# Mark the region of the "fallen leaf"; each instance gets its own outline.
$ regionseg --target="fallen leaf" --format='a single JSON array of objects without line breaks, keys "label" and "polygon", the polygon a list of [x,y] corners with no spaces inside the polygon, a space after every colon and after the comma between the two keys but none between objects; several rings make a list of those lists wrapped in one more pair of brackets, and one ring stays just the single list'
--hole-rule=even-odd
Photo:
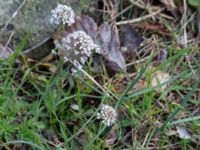
[{"label": "fallen leaf", "polygon": [[93,18],[90,17],[86,15],[84,15],[83,17],[82,15],[81,24],[82,26],[84,31],[89,35],[91,36],[93,40],[95,40],[97,35],[97,25]]},{"label": "fallen leaf", "polygon": [[127,50],[127,52],[132,52],[139,47],[142,39],[139,35],[131,26],[132,25],[122,25],[120,29],[120,38],[121,46]]},{"label": "fallen leaf", "polygon": [[147,87],[146,82],[143,80],[139,80],[134,86],[134,90],[138,91]]},{"label": "fallen leaf", "polygon": [[177,134],[178,133],[174,130],[168,130],[165,134],[168,136],[173,136]]},{"label": "fallen leaf", "polygon": [[145,30],[149,30],[156,33],[167,36],[168,37],[172,37],[172,36],[171,32],[167,30],[167,28],[163,26],[159,23],[157,22],[155,23],[141,22],[139,27]]},{"label": "fallen leaf", "polygon": [[180,138],[185,139],[190,139],[191,137],[191,136],[188,130],[180,126],[176,126],[177,132],[178,133]]},{"label": "fallen leaf", "polygon": [[3,46],[0,42],[0,58],[5,59],[6,59],[12,54],[12,50],[10,48]]},{"label": "fallen leaf", "polygon": [[54,57],[52,53],[51,53],[40,61],[43,63],[47,63],[53,60]]},{"label": "fallen leaf", "polygon": [[120,44],[119,37],[118,33],[117,28],[113,28],[110,24],[106,23],[103,23],[99,28],[99,33],[97,37],[97,40],[99,45],[101,49],[101,55],[108,61],[107,65],[112,69],[116,71],[119,71],[126,70],[126,66],[124,57],[123,56],[121,51],[120,50]]},{"label": "fallen leaf", "polygon": [[36,66],[41,69],[45,69],[51,72],[52,73],[56,73],[58,69],[57,66],[53,65],[54,64],[44,63],[37,63]]},{"label": "fallen leaf", "polygon": [[[151,86],[154,87],[159,85],[160,84],[167,82],[169,79],[170,81],[170,75],[167,73],[162,71],[158,71],[154,73],[153,73],[151,78],[152,78],[151,82]],[[165,84],[160,87],[155,88],[155,91],[159,93],[162,93],[165,89],[166,91],[166,89],[168,85],[169,84]]]}]

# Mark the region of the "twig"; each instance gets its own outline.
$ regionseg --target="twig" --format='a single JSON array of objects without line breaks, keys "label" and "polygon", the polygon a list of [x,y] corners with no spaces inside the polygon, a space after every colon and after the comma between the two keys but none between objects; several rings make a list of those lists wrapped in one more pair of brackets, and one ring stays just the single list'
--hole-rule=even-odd
[{"label": "twig", "polygon": [[0,53],[0,58],[7,52],[5,51],[9,51],[10,54],[14,53],[13,52],[8,46],[8,45],[10,42],[15,32],[13,31],[9,37],[9,38],[5,46],[2,50],[2,53]]},{"label": "twig", "polygon": [[143,142],[142,147],[144,147],[150,134],[150,131],[148,131]]},{"label": "twig", "polygon": [[23,54],[26,54],[30,52],[34,49],[38,48],[39,47],[50,39],[51,37],[50,36],[46,38],[45,39],[34,46],[24,51],[23,50]]},{"label": "twig", "polygon": [[[141,4],[140,3],[135,1],[136,0],[129,0],[129,2],[141,9],[146,9],[146,7]],[[141,2],[141,1],[140,0],[140,2]]]},{"label": "twig", "polygon": [[[7,48],[8,48],[8,44],[9,44],[15,32],[16,31],[13,31],[10,36],[5,46]],[[12,53],[14,52],[10,51],[8,51]]]},{"label": "twig", "polygon": [[135,61],[132,62],[127,64],[126,67],[128,67],[132,65],[140,63],[145,61],[149,59],[151,57],[149,56],[145,57],[145,58]]},{"label": "twig", "polygon": [[114,24],[118,25],[129,24],[139,22],[151,17],[152,17],[158,14],[164,10],[164,8],[160,9],[157,11],[142,17],[134,19],[123,21],[117,22]]},{"label": "twig", "polygon": [[134,6],[131,5],[127,7],[120,12],[118,13],[111,19],[109,20],[111,21],[115,19],[126,12],[127,11]]},{"label": "twig", "polygon": [[[112,92],[107,89],[106,89],[103,87],[92,77],[85,71],[81,68],[78,68],[81,72],[87,76],[92,82],[104,92],[107,96],[112,97],[113,97],[117,100],[118,99]],[[70,59],[69,62],[75,66],[76,67],[77,67]]]},{"label": "twig", "polygon": [[5,25],[1,30],[3,31],[1,32],[5,31],[5,30],[10,22],[16,17],[22,7],[25,5],[26,1],[27,0],[23,0],[23,1],[17,9],[10,18]]}]

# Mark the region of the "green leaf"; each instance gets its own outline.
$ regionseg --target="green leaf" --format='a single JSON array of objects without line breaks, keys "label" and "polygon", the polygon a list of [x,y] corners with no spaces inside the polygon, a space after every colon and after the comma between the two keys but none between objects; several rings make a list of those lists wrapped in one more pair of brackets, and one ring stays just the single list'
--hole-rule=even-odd
[{"label": "green leaf", "polygon": [[188,3],[192,6],[198,9],[199,11],[200,9],[200,0],[188,0]]}]

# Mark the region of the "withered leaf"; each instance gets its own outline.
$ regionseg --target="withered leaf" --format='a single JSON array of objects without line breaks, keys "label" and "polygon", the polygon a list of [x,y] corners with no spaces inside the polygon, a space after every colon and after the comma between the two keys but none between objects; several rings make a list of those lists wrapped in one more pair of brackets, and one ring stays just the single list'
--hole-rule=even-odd
[{"label": "withered leaf", "polygon": [[101,49],[101,53],[108,62],[107,65],[112,69],[116,71],[121,71],[126,69],[126,67],[125,60],[120,50],[120,44],[118,32],[117,28],[113,28],[110,24],[106,23],[104,23],[100,26],[99,31],[99,33],[97,37],[98,44],[99,44]]},{"label": "withered leaf", "polygon": [[132,25],[123,25],[122,27],[121,25],[120,32],[120,38],[121,46],[126,47],[128,53],[129,52],[133,52],[133,50],[137,49],[140,45],[142,39],[139,35],[131,26]]},{"label": "withered leaf", "polygon": [[178,134],[180,138],[185,139],[190,139],[191,137],[191,133],[185,128],[181,126],[176,126],[176,129]]},{"label": "withered leaf", "polygon": [[152,32],[166,36],[170,38],[172,37],[172,33],[165,27],[161,24],[157,22],[155,23],[141,22],[139,27],[144,30],[148,30]]},{"label": "withered leaf", "polygon": [[82,26],[84,31],[89,35],[91,36],[94,41],[97,35],[97,25],[93,18],[90,17],[86,15],[84,15],[83,17],[82,15],[81,24]]},{"label": "withered leaf", "polygon": [[[151,79],[151,86],[154,87],[160,85],[158,84],[162,84],[168,81],[168,79],[169,81],[171,77],[170,76],[167,72],[160,71],[156,71],[156,72],[152,74]],[[155,88],[155,90],[157,93],[161,93],[166,90],[169,84],[170,83],[160,86],[162,87]]]},{"label": "withered leaf", "polygon": [[9,57],[12,53],[12,50],[10,48],[3,46],[0,42],[0,57],[1,59],[5,59]]}]

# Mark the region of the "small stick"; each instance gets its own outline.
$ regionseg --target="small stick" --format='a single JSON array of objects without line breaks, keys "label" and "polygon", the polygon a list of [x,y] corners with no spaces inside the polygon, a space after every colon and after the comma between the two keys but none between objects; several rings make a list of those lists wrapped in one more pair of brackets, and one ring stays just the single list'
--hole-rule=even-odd
[{"label": "small stick", "polygon": [[[107,89],[106,89],[103,87],[93,78],[85,71],[81,68],[78,68],[81,72],[85,74],[95,85],[96,83],[96,86],[100,88],[107,96],[111,96],[111,95],[116,99],[118,99],[112,92]],[[70,60],[69,59],[70,63],[72,63],[76,68],[76,65]]]},{"label": "small stick", "polygon": [[0,54],[0,58],[4,55],[6,51],[9,51],[10,54],[14,53],[13,52],[8,46],[8,45],[10,42],[15,32],[13,31],[9,37],[9,38],[6,44],[4,50],[3,48],[3,52]]},{"label": "small stick", "polygon": [[127,64],[126,66],[128,67],[132,65],[140,63],[145,61],[149,59],[151,57],[149,56],[145,57],[145,58],[135,61],[132,62]]},{"label": "small stick", "polygon": [[160,13],[160,12],[164,10],[164,8],[161,9],[157,11],[142,17],[134,19],[123,21],[117,22],[114,24],[118,25],[129,24],[139,22],[151,17],[156,15]]},{"label": "small stick", "polygon": [[38,48],[40,46],[49,40],[51,37],[49,37],[45,38],[45,39],[34,46],[24,51],[23,50],[23,54],[27,54],[28,53],[34,49]]},{"label": "small stick", "polygon": [[27,0],[24,0],[13,14],[5,25],[1,30],[3,31],[1,32],[5,31],[5,30],[10,22],[16,17],[22,7],[25,5],[26,1]]}]

